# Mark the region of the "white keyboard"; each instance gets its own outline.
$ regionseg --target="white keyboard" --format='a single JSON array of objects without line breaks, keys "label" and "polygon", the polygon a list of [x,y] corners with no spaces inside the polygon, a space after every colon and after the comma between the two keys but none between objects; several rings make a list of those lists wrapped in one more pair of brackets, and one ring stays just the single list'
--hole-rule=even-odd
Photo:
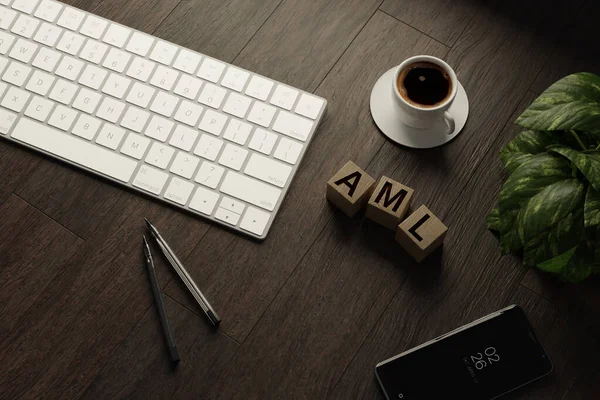
[{"label": "white keyboard", "polygon": [[265,238],[326,107],[324,99],[52,0],[0,0],[0,137],[19,143],[257,238]]}]

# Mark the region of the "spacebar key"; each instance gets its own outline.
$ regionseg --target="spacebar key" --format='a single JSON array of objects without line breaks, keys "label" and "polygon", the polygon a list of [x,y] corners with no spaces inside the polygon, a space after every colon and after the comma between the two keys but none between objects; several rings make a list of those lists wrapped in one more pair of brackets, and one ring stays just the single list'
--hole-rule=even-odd
[{"label": "spacebar key", "polygon": [[128,182],[137,166],[137,162],[103,148],[96,146],[52,128],[25,118],[21,118],[11,136],[12,138],[53,154],[59,157],[106,175],[123,182]]},{"label": "spacebar key", "polygon": [[229,171],[226,176],[220,188],[220,192],[227,194],[255,205],[263,208],[269,211],[273,211],[281,194],[282,191],[270,185],[232,171]]}]

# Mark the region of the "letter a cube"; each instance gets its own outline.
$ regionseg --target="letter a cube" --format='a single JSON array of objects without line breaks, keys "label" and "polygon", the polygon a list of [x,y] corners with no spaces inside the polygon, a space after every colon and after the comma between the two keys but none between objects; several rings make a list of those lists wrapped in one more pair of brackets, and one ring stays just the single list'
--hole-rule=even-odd
[{"label": "letter a cube", "polygon": [[327,183],[326,198],[333,204],[339,208],[347,215],[351,217],[355,215],[364,205],[367,201],[372,191],[375,180],[355,164],[352,161],[348,161]]},{"label": "letter a cube", "polygon": [[368,202],[366,216],[370,219],[392,230],[395,230],[406,214],[410,205],[413,195],[413,189],[403,185],[385,176],[383,176],[379,181]]}]

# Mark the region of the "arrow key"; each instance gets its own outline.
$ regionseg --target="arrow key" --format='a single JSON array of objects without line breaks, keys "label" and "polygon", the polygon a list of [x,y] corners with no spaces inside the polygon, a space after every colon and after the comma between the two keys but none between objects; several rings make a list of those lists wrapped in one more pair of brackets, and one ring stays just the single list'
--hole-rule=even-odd
[{"label": "arrow key", "polygon": [[233,226],[237,225],[238,222],[240,218],[240,215],[232,212],[221,207],[219,207],[216,212],[215,214],[215,218]]}]

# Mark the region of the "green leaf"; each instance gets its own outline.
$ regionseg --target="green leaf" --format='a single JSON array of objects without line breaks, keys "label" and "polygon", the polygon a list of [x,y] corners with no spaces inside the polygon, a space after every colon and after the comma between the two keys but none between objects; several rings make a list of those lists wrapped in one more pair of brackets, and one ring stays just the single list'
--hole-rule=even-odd
[{"label": "green leaf", "polygon": [[600,224],[600,192],[595,189],[589,185],[585,200],[584,212],[585,218],[585,227],[591,227]]},{"label": "green leaf", "polygon": [[576,251],[560,273],[560,277],[565,281],[571,283],[578,283],[590,276],[593,270],[592,264],[594,255],[594,250],[587,245],[583,244],[578,247]]},{"label": "green leaf", "polygon": [[564,252],[580,243],[584,236],[583,209],[584,208],[580,207],[573,212],[569,214],[555,225],[539,233],[524,245],[523,260],[525,266],[535,266]]},{"label": "green leaf", "polygon": [[518,124],[528,129],[547,131],[567,130],[579,130],[594,133],[600,133],[600,77],[590,73],[577,73],[565,77],[553,84],[532,103],[517,120]]},{"label": "green leaf", "polygon": [[501,222],[501,220],[499,215],[499,211],[497,207],[494,207],[489,213],[486,217],[486,222],[488,229],[489,229],[493,231],[500,232]]},{"label": "green leaf", "polygon": [[600,152],[582,152],[562,146],[554,146],[548,149],[548,151],[560,154],[575,164],[577,167],[595,189],[600,191]]},{"label": "green leaf", "polygon": [[565,268],[572,258],[579,246],[579,245],[576,246],[561,254],[537,265],[539,269],[549,273],[560,274]]},{"label": "green leaf", "polygon": [[562,157],[546,153],[543,153],[533,156],[518,167],[508,178],[501,189],[499,203],[500,218],[504,218],[506,212],[517,210],[526,204],[533,196],[537,194],[549,185],[571,177],[571,170],[569,162]]},{"label": "green leaf", "polygon": [[500,153],[500,157],[506,169],[511,173],[534,155],[544,152],[548,146],[561,144],[565,145],[569,142],[565,137],[564,133],[536,131],[527,130],[522,132],[501,149]]},{"label": "green leaf", "polygon": [[517,222],[519,234],[522,243],[525,243],[542,231],[556,224],[575,209],[581,206],[584,200],[585,185],[575,178],[561,180],[546,187],[528,201],[526,206],[521,209],[517,218]]}]

